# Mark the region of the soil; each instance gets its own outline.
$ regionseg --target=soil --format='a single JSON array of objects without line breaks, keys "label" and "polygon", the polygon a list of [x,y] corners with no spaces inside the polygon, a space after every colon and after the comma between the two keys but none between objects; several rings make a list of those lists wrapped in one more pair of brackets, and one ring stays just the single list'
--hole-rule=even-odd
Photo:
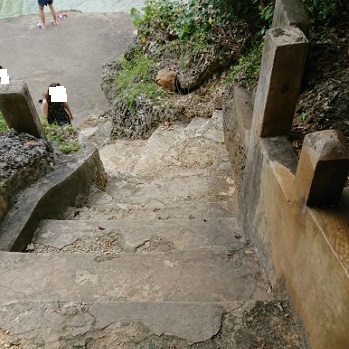
[{"label": "soil", "polygon": [[313,132],[330,129],[336,129],[341,131],[345,137],[346,141],[349,147],[349,121],[348,117],[349,93],[349,23],[347,14],[343,14],[336,22],[324,28],[319,29],[310,35],[311,46],[308,63],[305,74],[302,90],[297,107],[292,130],[289,138],[298,157],[299,156],[303,140],[306,134]]}]

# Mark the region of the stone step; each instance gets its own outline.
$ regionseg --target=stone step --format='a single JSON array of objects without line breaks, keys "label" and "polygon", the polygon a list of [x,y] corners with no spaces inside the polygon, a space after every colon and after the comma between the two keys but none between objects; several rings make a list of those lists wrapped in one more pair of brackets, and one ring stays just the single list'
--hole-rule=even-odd
[{"label": "stone step", "polygon": [[234,181],[232,177],[226,175],[216,176],[199,176],[195,175],[193,176],[170,178],[152,178],[140,176],[124,176],[114,177],[108,184],[104,192],[100,192],[101,199],[94,195],[94,201],[98,204],[99,200],[108,205],[108,201],[112,201],[112,205],[119,204],[147,207],[154,205],[156,207],[159,205],[166,206],[173,203],[192,202],[217,202],[229,200],[235,200],[236,197]]},{"label": "stone step", "polygon": [[235,218],[186,219],[151,220],[151,219],[136,220],[132,218],[113,221],[53,220],[42,220],[33,238],[29,251],[34,252],[79,253],[102,253],[107,255],[125,253],[147,253],[188,250],[213,247],[220,247],[230,250],[240,248],[246,241]]},{"label": "stone step", "polygon": [[147,141],[142,141],[116,140],[114,143],[104,147],[100,150],[100,156],[107,173],[111,175],[126,173],[130,173],[134,175],[142,175],[162,177],[173,177],[193,175],[200,175],[214,171],[223,173],[231,170],[227,151],[224,144],[222,113],[218,110],[210,119],[200,118],[195,118],[187,125],[179,122],[166,126],[159,126]]},{"label": "stone step", "polygon": [[[216,303],[178,302],[134,302],[130,301],[108,302],[97,301],[93,303],[67,302],[29,301],[4,304],[0,301],[0,328],[11,334],[13,342],[18,337],[31,339],[38,342],[42,342],[50,348],[74,348],[79,346],[66,346],[68,341],[75,337],[86,338],[94,338],[108,337],[110,346],[97,346],[92,348],[122,348],[112,345],[117,337],[127,340],[127,332],[134,328],[134,334],[139,336],[138,340],[145,336],[174,336],[187,341],[191,344],[208,340],[217,334],[221,327],[223,314],[225,313],[224,304]],[[236,309],[243,306],[242,302],[234,302],[231,307]],[[23,348],[37,348],[38,346],[28,346]],[[49,346],[55,342],[56,346]],[[57,345],[59,341],[62,345]]]},{"label": "stone step", "polygon": [[301,349],[308,348],[300,325],[295,319],[290,302],[286,299],[270,299],[262,301],[251,300],[247,302],[215,303],[180,302],[133,302],[129,301],[84,303],[78,302],[64,302],[32,301],[5,303],[0,300],[0,348],[37,349],[68,349],[77,348],[100,349],[138,349],[142,348],[153,349],[238,349],[255,348],[284,349],[288,348]]},{"label": "stone step", "polygon": [[117,217],[126,213],[128,215],[135,211],[158,212],[163,210],[171,212],[171,207],[175,207],[176,215],[164,214],[158,217],[164,218],[193,217],[192,213],[188,210],[188,206],[198,206],[203,203],[207,204],[204,210],[210,210],[209,206],[216,207],[220,206],[229,210],[232,208],[230,215],[237,215],[236,196],[235,187],[233,179],[227,175],[215,176],[193,176],[173,178],[152,178],[141,176],[120,175],[111,179],[104,191],[94,188],[89,194],[87,198],[80,203],[76,203],[79,209],[68,210],[65,219],[72,219],[72,211],[74,212],[73,216],[76,217],[78,212],[98,212],[104,214],[97,217],[92,216],[89,218],[85,215],[80,219],[113,219]]},{"label": "stone step", "polygon": [[114,203],[116,204],[107,206],[102,202],[95,202],[83,207],[69,207],[65,213],[64,219],[89,220],[116,220],[129,217],[136,219],[143,219],[156,220],[198,218],[205,219],[209,219],[217,217],[231,217],[238,212],[236,201],[225,201],[204,203],[188,202],[172,203],[165,206],[159,202],[155,205],[152,203],[143,207],[134,205],[122,204]]},{"label": "stone step", "polygon": [[189,174],[202,174],[214,171],[231,171],[228,154],[224,144],[223,124],[221,112],[217,111],[210,119],[200,118],[195,118],[185,127],[181,124],[177,123],[165,129],[160,127],[152,134],[143,150],[141,155],[133,170],[134,173],[160,176],[165,177],[172,177],[185,176]]},{"label": "stone step", "polygon": [[183,252],[173,252],[146,254],[127,254],[110,256],[89,254],[61,254],[47,253],[37,254],[0,252],[0,286],[2,302],[33,301],[90,302],[103,301],[143,301],[200,302],[223,302],[246,301],[252,299],[266,299],[269,295],[268,289],[269,285],[266,275],[262,269],[254,249],[243,248],[227,253],[221,249],[210,248]]}]

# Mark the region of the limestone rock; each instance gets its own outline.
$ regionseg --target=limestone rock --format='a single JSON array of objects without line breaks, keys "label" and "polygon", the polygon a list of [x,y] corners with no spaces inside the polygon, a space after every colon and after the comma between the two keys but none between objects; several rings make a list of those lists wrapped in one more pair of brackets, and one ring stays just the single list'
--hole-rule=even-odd
[{"label": "limestone rock", "polygon": [[166,69],[160,69],[156,77],[156,83],[161,86],[169,90],[174,91],[176,90],[176,87],[175,82],[177,73],[174,71],[173,71]]}]

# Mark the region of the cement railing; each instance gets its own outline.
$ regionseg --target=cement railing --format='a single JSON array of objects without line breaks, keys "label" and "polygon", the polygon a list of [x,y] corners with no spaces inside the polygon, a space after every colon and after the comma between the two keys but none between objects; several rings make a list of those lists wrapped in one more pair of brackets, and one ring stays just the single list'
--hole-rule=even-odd
[{"label": "cement railing", "polygon": [[341,131],[328,130],[306,135],[299,160],[287,138],[291,130],[309,47],[308,39],[302,30],[307,32],[309,27],[301,0],[277,0],[272,28],[266,33],[259,80],[252,108],[246,107],[248,95],[236,87],[232,88],[231,103],[223,109],[226,142],[238,188],[242,225],[247,235],[256,242],[261,252],[261,257],[274,286],[284,283],[308,335],[312,349],[347,349],[349,341],[349,214],[349,191],[344,189],[349,169],[349,152]]}]

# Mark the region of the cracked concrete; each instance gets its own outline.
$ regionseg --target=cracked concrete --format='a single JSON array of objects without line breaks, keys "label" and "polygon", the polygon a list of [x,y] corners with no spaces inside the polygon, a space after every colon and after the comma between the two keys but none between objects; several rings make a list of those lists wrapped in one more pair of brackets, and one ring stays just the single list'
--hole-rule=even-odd
[{"label": "cracked concrete", "polygon": [[[210,120],[196,118],[189,125],[173,124],[174,135],[168,135],[173,131],[160,127],[145,145],[122,142],[102,148],[101,161],[106,162],[109,181],[105,191],[94,189],[85,197],[81,196],[74,207],[69,208],[64,216],[69,220],[42,220],[26,253],[0,253],[0,328],[7,344],[17,348],[68,349],[72,348],[107,349],[113,348],[146,349],[214,349],[218,348],[237,349],[255,348],[260,349],[307,349],[302,332],[287,300],[276,298],[259,258],[257,249],[241,229],[236,217],[237,212],[235,187],[230,175],[231,170],[222,141],[221,113],[217,112]],[[167,135],[171,141],[166,143]]]},{"label": "cracked concrete", "polygon": [[293,320],[293,313],[288,301],[274,301],[260,302],[250,301],[233,303],[224,306],[217,304],[206,305],[195,303],[170,303],[162,304],[149,302],[128,304],[121,302],[104,304],[94,303],[52,302],[39,305],[38,303],[26,304],[16,303],[8,304],[0,309],[0,328],[10,318],[17,317],[17,322],[10,328],[11,336],[4,331],[0,331],[0,341],[5,340],[9,348],[26,349],[79,348],[98,349],[125,348],[188,349],[192,348],[205,349],[227,348],[238,349],[254,348],[295,349],[304,349],[303,343],[304,339],[299,332],[298,324]]}]

